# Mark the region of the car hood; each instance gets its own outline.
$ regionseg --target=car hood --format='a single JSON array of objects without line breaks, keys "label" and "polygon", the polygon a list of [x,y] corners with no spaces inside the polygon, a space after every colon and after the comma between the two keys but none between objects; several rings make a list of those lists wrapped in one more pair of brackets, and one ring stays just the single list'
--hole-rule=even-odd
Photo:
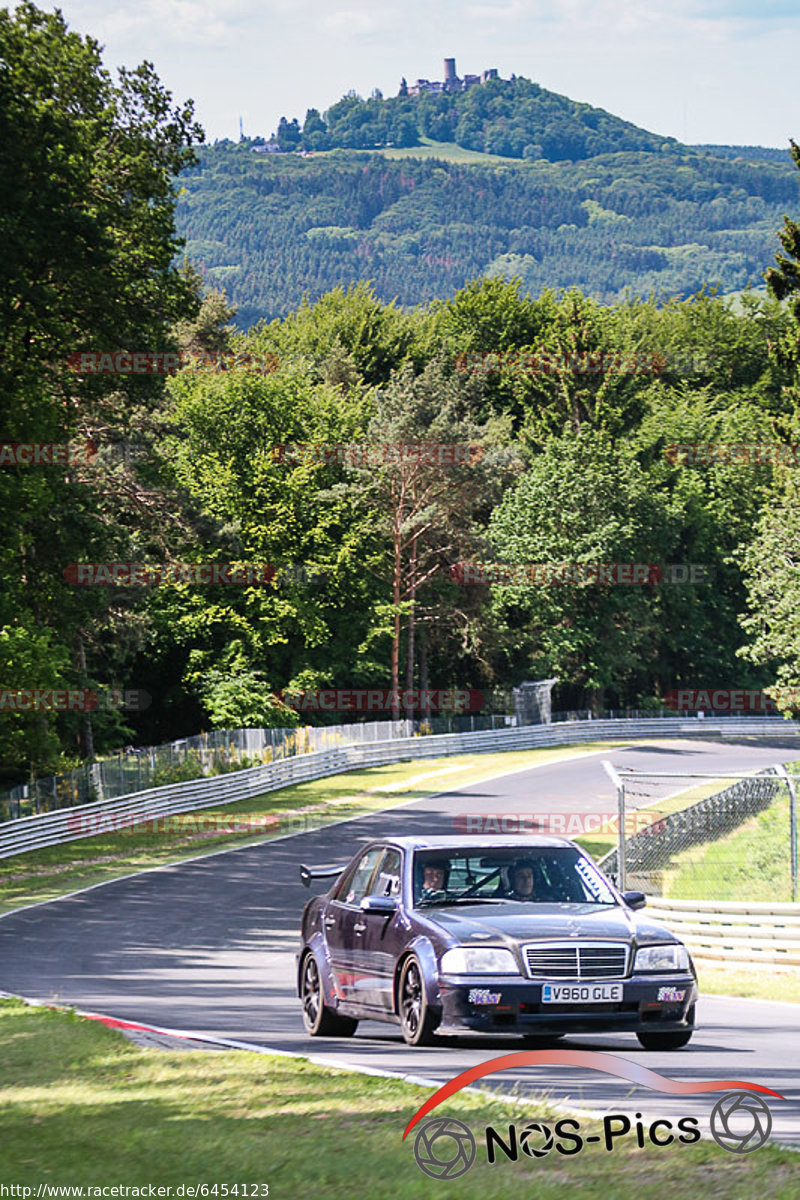
[{"label": "car hood", "polygon": [[477,944],[504,941],[517,943],[545,939],[606,939],[630,941],[634,937],[639,941],[675,941],[674,936],[663,927],[620,906],[601,906],[571,903],[555,904],[527,904],[511,902],[508,906],[481,905],[426,911],[425,917],[457,942]]}]

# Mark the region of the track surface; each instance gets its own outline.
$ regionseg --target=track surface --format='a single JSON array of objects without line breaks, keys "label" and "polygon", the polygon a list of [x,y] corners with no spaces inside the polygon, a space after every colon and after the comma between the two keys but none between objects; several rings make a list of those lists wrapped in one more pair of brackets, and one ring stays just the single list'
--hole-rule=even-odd
[{"label": "track surface", "polygon": [[[0,989],[42,1000],[52,999],[123,1018],[232,1038],[444,1082],[476,1063],[523,1048],[518,1039],[497,1037],[443,1038],[436,1047],[413,1050],[405,1046],[395,1026],[363,1021],[354,1039],[309,1039],[304,1031],[293,986],[299,912],[310,893],[299,884],[298,863],[347,859],[363,842],[385,834],[452,833],[454,815],[472,812],[606,812],[615,809],[615,792],[601,765],[604,757],[623,767],[670,771],[750,770],[799,757],[797,751],[767,745],[664,741],[625,748],[512,774],[336,826],[133,876],[54,902],[28,908],[0,919]],[[553,1045],[614,1053],[681,1080],[735,1079],[759,1083],[786,1095],[786,1101],[768,1098],[773,1115],[773,1139],[800,1145],[800,1006],[708,996],[698,1004],[698,1030],[686,1050],[670,1053],[644,1052],[633,1035],[574,1036]],[[717,1094],[671,1098],[589,1070],[549,1066],[503,1072],[490,1078],[490,1086],[522,1092],[542,1091],[577,1108],[645,1114],[645,1118],[697,1115],[704,1131]]]}]

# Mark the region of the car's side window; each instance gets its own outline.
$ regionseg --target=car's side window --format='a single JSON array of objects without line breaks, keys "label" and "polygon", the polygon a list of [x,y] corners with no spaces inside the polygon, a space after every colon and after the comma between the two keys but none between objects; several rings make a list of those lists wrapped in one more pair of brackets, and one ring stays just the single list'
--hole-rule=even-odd
[{"label": "car's side window", "polygon": [[374,895],[396,897],[400,896],[401,859],[399,851],[392,849],[387,849],[380,864],[374,880],[367,894]]},{"label": "car's side window", "polygon": [[335,898],[341,902],[350,905],[358,905],[369,887],[375,869],[384,851],[384,847],[375,847],[364,852],[353,869],[343,881],[337,893]]}]

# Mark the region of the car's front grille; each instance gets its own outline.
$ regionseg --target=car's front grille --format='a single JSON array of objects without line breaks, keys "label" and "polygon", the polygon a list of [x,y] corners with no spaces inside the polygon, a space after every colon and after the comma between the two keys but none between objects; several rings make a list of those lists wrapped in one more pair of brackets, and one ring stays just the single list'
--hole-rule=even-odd
[{"label": "car's front grille", "polygon": [[620,943],[551,943],[528,944],[523,947],[523,955],[530,978],[559,979],[614,979],[626,977],[628,946]]}]

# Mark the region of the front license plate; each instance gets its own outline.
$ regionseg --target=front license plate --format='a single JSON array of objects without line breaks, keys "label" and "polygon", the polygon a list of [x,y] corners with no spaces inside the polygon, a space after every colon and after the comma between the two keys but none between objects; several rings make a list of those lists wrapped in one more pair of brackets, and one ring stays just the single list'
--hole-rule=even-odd
[{"label": "front license plate", "polygon": [[542,989],[542,1003],[576,1004],[614,1002],[623,1000],[623,983],[582,983],[580,984],[543,984]]}]

